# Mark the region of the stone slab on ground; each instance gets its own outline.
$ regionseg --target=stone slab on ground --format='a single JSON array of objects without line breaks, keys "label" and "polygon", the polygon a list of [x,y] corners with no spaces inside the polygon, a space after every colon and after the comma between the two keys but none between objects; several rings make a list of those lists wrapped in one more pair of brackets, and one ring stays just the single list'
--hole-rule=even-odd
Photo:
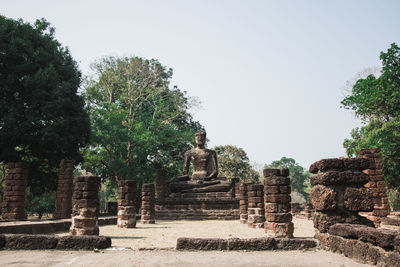
[{"label": "stone slab on ground", "polygon": [[316,248],[318,243],[316,239],[310,238],[270,238],[266,237],[260,238],[243,239],[235,238],[224,239],[212,238],[190,238],[182,237],[177,239],[176,249],[179,250],[241,250],[252,251],[275,250],[306,250]]},{"label": "stone slab on ground", "polygon": [[55,249],[59,249],[63,250],[67,249],[72,250],[82,250],[103,249],[111,247],[111,238],[103,236],[69,236],[47,235],[18,234],[9,234],[1,235],[0,233],[0,249],[13,250],[34,250]]}]

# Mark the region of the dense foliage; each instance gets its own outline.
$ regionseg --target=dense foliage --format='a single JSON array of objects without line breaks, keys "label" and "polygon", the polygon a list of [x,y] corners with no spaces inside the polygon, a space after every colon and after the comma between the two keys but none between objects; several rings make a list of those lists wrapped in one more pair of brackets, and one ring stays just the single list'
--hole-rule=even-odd
[{"label": "dense foliage", "polygon": [[309,186],[310,188],[309,179],[311,174],[303,167],[298,164],[293,158],[282,157],[280,160],[273,161],[271,164],[265,165],[265,168],[289,168],[289,175],[291,183],[291,189],[299,193],[307,199],[309,199]]},{"label": "dense foliage", "polygon": [[357,156],[360,149],[367,148],[380,147],[383,161],[383,168],[387,184],[393,188],[400,188],[400,49],[394,42],[386,52],[381,52],[380,57],[382,61],[382,67],[381,74],[378,78],[373,75],[358,80],[354,85],[350,94],[344,98],[341,102],[344,108],[353,110],[356,116],[362,119],[365,125],[361,127],[352,130],[350,139],[345,139],[344,144],[346,151],[349,156]]},{"label": "dense foliage", "polygon": [[145,182],[152,182],[155,178],[155,169],[162,167],[166,169],[170,176],[177,175],[182,171],[184,152],[193,147],[194,133],[201,128],[200,124],[192,119],[192,115],[188,112],[190,100],[184,92],[175,87],[170,88],[170,80],[172,76],[172,69],[167,69],[156,60],[149,60],[138,57],[106,57],[99,60],[92,65],[94,75],[88,79],[85,89],[86,98],[90,111],[93,134],[92,144],[85,151],[85,169],[106,179],[124,180],[129,179],[136,180],[139,184]]},{"label": "dense foliage", "polygon": [[36,21],[34,25],[0,16],[0,158],[0,162],[23,161],[31,162],[29,186],[31,194],[38,195],[47,190],[56,190],[56,171],[61,159],[66,158],[75,159],[77,163],[83,159],[78,150],[87,144],[90,132],[89,118],[84,108],[84,99],[76,93],[80,85],[81,75],[74,60],[67,49],[63,47],[54,37],[54,29],[43,19]]},{"label": "dense foliage", "polygon": [[217,153],[219,172],[219,176],[223,177],[232,178],[238,178],[244,181],[259,183],[259,173],[253,169],[251,165],[248,157],[245,151],[241,148],[237,147],[233,145],[225,145],[223,146],[217,146],[213,148]]}]

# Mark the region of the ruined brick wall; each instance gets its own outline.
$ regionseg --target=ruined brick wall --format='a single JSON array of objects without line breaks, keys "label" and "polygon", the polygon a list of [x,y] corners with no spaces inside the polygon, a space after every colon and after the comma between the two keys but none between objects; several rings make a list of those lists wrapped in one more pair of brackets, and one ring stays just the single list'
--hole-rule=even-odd
[{"label": "ruined brick wall", "polygon": [[141,217],[141,223],[146,224],[154,224],[155,222],[155,196],[154,198],[155,193],[154,188],[154,184],[143,184],[142,187],[142,196]]},{"label": "ruined brick wall", "polygon": [[54,218],[58,219],[71,218],[72,206],[73,181],[74,161],[72,160],[62,160],[60,163],[57,192],[55,210],[54,214]]},{"label": "ruined brick wall", "polygon": [[251,185],[247,185],[247,189],[248,211],[248,215],[247,222],[249,227],[254,228],[263,228],[264,226],[265,218],[264,201],[263,197],[264,193],[263,191],[264,187],[263,185],[249,184]]},{"label": "ruined brick wall", "polygon": [[136,198],[136,183],[137,182],[133,181],[122,180],[118,182],[119,189],[119,193],[117,222],[117,226],[121,228],[136,228],[136,204],[135,206]]},{"label": "ruined brick wall", "polygon": [[369,181],[369,176],[362,172],[369,167],[369,160],[361,158],[333,158],[331,159],[324,159],[313,163],[310,167],[310,172],[314,174],[310,178],[312,188],[310,196],[312,205],[315,210],[313,218],[314,226],[319,232],[324,233],[328,231],[329,227],[337,223],[341,223],[362,224],[371,225],[371,222],[358,214],[361,211],[371,211],[373,207],[372,195],[369,189],[363,186]]},{"label": "ruined brick wall", "polygon": [[370,163],[369,168],[363,171],[368,175],[370,180],[365,186],[371,190],[374,207],[373,211],[370,214],[367,218],[374,222],[375,226],[379,226],[381,222],[381,218],[386,217],[390,212],[386,190],[386,186],[383,173],[382,166],[382,161],[379,147],[374,149],[364,149],[360,151],[360,157],[363,158],[368,159]]},{"label": "ruined brick wall", "polygon": [[240,206],[239,210],[240,214],[240,223],[245,224],[247,224],[248,214],[248,209],[247,184],[243,182],[239,184],[239,192]]},{"label": "ruined brick wall", "polygon": [[7,163],[7,171],[6,176],[5,187],[3,192],[2,211],[2,219],[11,221],[16,220],[24,220],[26,216],[25,217],[24,205],[26,194],[26,190],[28,175],[28,163],[22,162],[16,162],[14,163]]},{"label": "ruined brick wall", "polygon": [[169,192],[169,190],[167,182],[167,175],[165,169],[161,168],[157,168],[159,169],[156,169],[156,194],[157,198],[164,198],[168,196]]},{"label": "ruined brick wall", "polygon": [[264,177],[265,209],[265,215],[266,221],[264,225],[265,232],[268,237],[291,238],[293,237],[294,226],[292,222],[291,205],[291,199],[290,192],[291,194],[290,178],[288,178],[289,173],[289,169],[264,169],[263,173]]},{"label": "ruined brick wall", "polygon": [[98,193],[100,185],[100,178],[93,176],[79,176],[75,178],[75,184],[73,196],[72,219],[70,231],[70,235],[99,235],[98,221],[99,207],[99,202]]}]

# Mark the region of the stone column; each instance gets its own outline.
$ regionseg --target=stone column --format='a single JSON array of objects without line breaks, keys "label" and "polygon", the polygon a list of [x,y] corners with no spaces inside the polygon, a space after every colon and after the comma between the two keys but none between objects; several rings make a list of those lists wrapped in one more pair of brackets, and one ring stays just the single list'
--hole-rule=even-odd
[{"label": "stone column", "polygon": [[119,188],[118,212],[117,226],[121,228],[136,228],[136,207],[135,203],[136,197],[136,181],[131,181],[123,180],[118,182]]},{"label": "stone column", "polygon": [[142,197],[141,218],[141,223],[146,224],[154,224],[155,222],[155,200],[154,196],[155,192],[154,188],[154,184],[143,184],[142,187]]},{"label": "stone column", "polygon": [[7,163],[7,170],[2,205],[2,219],[12,221],[23,220],[26,218],[24,209],[24,205],[26,194],[26,190],[28,174],[28,170],[29,166],[28,163],[22,162],[16,162],[14,163]]},{"label": "stone column", "polygon": [[72,206],[72,200],[73,182],[74,160],[61,160],[60,164],[59,173],[57,193],[55,209],[54,218],[58,219],[71,218]]},{"label": "stone column", "polygon": [[255,184],[249,184],[251,185],[247,185],[248,207],[248,215],[247,222],[249,227],[254,228],[262,228],[264,227],[265,217],[264,203],[263,194],[264,196],[263,189],[263,185]]},{"label": "stone column", "polygon": [[370,163],[369,169],[363,171],[369,176],[370,180],[365,186],[370,189],[372,193],[372,197],[374,205],[374,209],[367,218],[374,222],[375,226],[379,226],[381,222],[381,218],[386,217],[390,212],[390,208],[388,202],[388,200],[382,167],[382,162],[379,148],[372,149],[364,149],[360,151],[360,157],[368,159]]},{"label": "stone column", "polygon": [[323,159],[314,163],[310,167],[310,172],[314,174],[310,177],[310,181],[312,188],[310,195],[311,203],[315,210],[313,218],[314,226],[317,230],[317,234],[327,232],[331,226],[337,223],[364,224],[373,226],[372,222],[364,217],[359,215],[359,211],[371,211],[373,207],[372,196],[371,191],[363,186],[369,181],[369,176],[361,172],[369,167],[369,160],[361,158],[332,158],[330,159]]},{"label": "stone column", "polygon": [[161,168],[157,168],[159,169],[156,169],[156,192],[157,198],[161,199],[166,197],[168,196],[168,192],[167,177],[165,169]]},{"label": "stone column", "polygon": [[247,191],[247,187],[246,183],[243,182],[239,184],[239,189],[240,207],[240,223],[245,224],[247,224],[248,214],[248,208]]},{"label": "stone column", "polygon": [[75,178],[75,186],[73,196],[72,221],[70,231],[70,235],[99,235],[98,221],[99,207],[99,202],[98,193],[100,185],[100,178],[93,176],[79,176]]},{"label": "stone column", "polygon": [[265,207],[265,214],[266,220],[264,229],[267,236],[269,237],[288,238],[292,238],[293,236],[294,227],[292,222],[291,205],[291,197],[290,195],[291,191],[290,180],[288,177],[289,173],[289,169],[264,169],[263,173],[264,177]]}]

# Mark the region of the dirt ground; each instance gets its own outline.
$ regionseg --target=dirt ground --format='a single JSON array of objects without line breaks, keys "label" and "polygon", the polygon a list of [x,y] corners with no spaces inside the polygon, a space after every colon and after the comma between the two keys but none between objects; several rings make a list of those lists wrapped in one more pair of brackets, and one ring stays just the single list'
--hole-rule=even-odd
[{"label": "dirt ground", "polygon": [[[326,267],[335,266],[341,267],[348,266],[369,266],[357,263],[352,260],[340,255],[320,250],[306,251],[266,251],[260,252],[228,251],[186,252],[174,250],[178,237],[231,238],[229,237],[249,238],[265,236],[263,229],[252,229],[237,221],[158,221],[153,225],[144,225],[138,222],[135,229],[121,229],[113,225],[100,227],[100,234],[112,237],[112,248],[98,252],[90,251],[0,251],[0,266],[170,266],[226,266],[230,267],[235,266],[322,266]],[[312,221],[294,218],[295,232],[295,237],[311,237],[315,234]]]}]

